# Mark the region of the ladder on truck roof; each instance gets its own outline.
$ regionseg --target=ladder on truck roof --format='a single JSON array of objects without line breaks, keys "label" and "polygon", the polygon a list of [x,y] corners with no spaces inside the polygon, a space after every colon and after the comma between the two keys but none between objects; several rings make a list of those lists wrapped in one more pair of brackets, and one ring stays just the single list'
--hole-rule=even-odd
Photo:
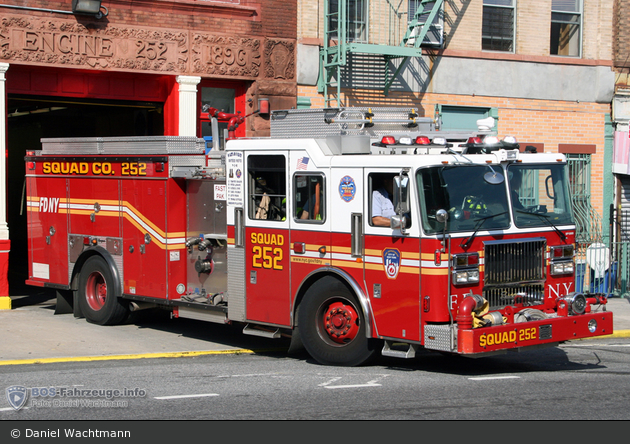
[{"label": "ladder on truck roof", "polygon": [[373,139],[389,135],[414,137],[421,136],[426,136],[432,139],[437,136],[449,139],[465,140],[469,137],[480,134],[493,134],[492,129],[475,131],[465,130],[440,131],[438,125],[432,118],[419,116],[415,108],[367,107],[351,107],[349,108],[326,108],[275,110],[271,112],[270,127],[270,134],[272,138],[324,138],[329,136],[352,135],[368,135]]}]

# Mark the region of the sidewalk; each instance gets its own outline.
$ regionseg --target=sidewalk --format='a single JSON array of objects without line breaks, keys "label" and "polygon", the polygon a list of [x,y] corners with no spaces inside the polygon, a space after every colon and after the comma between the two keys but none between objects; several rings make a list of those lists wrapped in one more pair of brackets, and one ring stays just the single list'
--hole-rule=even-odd
[{"label": "sidewalk", "polygon": [[41,291],[37,294],[12,298],[12,310],[0,310],[0,365],[86,360],[121,359],[190,356],[204,354],[233,353],[251,353],[255,350],[288,349],[288,340],[270,339],[242,334],[242,328],[188,319],[171,319],[169,310],[147,310],[139,312],[133,323],[113,326],[103,326],[92,324],[81,318],[75,318],[73,314],[54,314],[56,303],[54,292]]},{"label": "sidewalk", "polygon": [[[169,311],[140,312],[139,318],[133,323],[115,326],[101,326],[88,323],[85,319],[77,319],[71,314],[54,315],[56,301],[53,294],[41,290],[24,297],[12,297],[13,310],[0,310],[0,365],[86,360],[125,359],[187,356],[222,353],[250,353],[254,350],[288,350],[288,340],[267,339],[242,334],[241,328],[187,319],[169,319]],[[630,337],[630,300],[623,298],[609,298],[607,310],[613,312],[614,330],[612,337]]]}]

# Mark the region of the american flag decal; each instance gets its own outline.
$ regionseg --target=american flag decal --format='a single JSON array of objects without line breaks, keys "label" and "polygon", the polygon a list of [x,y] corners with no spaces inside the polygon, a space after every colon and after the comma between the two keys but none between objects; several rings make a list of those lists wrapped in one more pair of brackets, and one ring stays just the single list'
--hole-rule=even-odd
[{"label": "american flag decal", "polygon": [[306,170],[308,165],[309,159],[308,157],[303,157],[299,159],[298,160],[298,161],[296,169],[299,170]]}]

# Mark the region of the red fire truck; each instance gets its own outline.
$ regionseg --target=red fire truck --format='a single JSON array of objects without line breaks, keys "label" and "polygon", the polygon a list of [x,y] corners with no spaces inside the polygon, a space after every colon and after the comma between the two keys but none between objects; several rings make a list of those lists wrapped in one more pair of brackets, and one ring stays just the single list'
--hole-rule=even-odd
[{"label": "red fire truck", "polygon": [[58,306],[99,325],[124,322],[130,311],[157,306],[171,310],[176,317],[242,325],[244,334],[278,337],[290,335],[319,363],[334,365],[361,365],[379,354],[410,358],[421,348],[474,357],[613,333],[605,295],[576,293],[574,255],[575,227],[569,194],[566,158],[560,153],[537,153],[510,138],[496,139],[492,120],[481,120],[478,132],[440,131],[439,121],[418,117],[413,109],[367,108],[272,111],[270,138],[214,140],[210,150],[202,139],[191,137],[141,137],[42,139],[42,149],[26,155],[29,263],[28,284],[58,289]]}]

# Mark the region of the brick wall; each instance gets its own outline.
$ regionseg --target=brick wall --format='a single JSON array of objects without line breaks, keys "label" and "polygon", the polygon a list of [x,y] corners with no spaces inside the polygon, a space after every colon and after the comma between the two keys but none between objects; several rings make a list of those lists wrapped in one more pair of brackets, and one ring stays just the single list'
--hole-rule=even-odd
[{"label": "brick wall", "polygon": [[450,2],[444,1],[444,47],[450,49],[470,51],[481,51],[481,45],[482,18],[483,6],[482,0],[458,0]]},{"label": "brick wall", "polygon": [[615,0],[614,23],[613,29],[614,33],[614,61],[615,67],[622,68],[626,68],[630,67],[630,0]]},{"label": "brick wall", "polygon": [[518,2],[516,12],[516,53],[537,56],[549,56],[550,36],[551,0],[538,0],[534,1]]}]

